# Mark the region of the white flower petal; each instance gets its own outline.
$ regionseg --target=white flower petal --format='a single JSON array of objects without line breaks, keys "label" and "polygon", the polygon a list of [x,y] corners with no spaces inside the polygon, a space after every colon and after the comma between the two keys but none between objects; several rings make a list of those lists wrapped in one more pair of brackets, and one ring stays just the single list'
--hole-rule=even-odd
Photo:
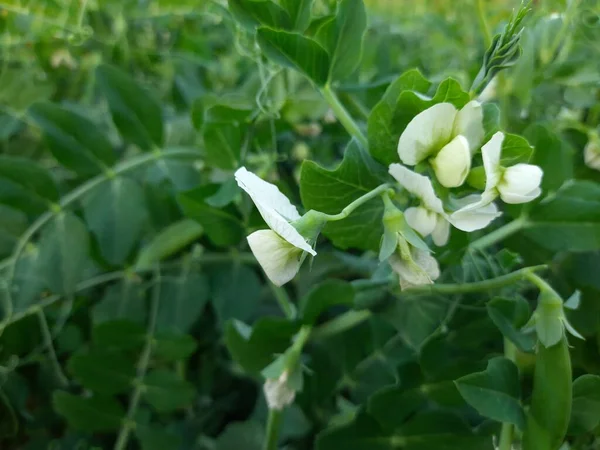
[{"label": "white flower petal", "polygon": [[485,228],[497,217],[501,215],[495,204],[483,201],[479,195],[471,195],[460,200],[464,202],[468,201],[471,202],[467,206],[460,209],[450,215],[448,219],[453,226],[465,232],[470,232]]},{"label": "white flower petal", "polygon": [[470,170],[471,164],[471,153],[469,149],[469,143],[464,136],[458,134],[451,142],[444,146],[431,163],[439,182],[445,187],[451,188],[461,186],[464,182]]},{"label": "white flower petal", "polygon": [[430,210],[440,214],[443,213],[443,203],[436,195],[431,181],[428,177],[416,173],[405,167],[400,164],[394,163],[389,166],[389,173],[409,192],[419,198],[425,207]]},{"label": "white flower petal", "polygon": [[501,175],[500,166],[500,158],[504,136],[503,132],[497,132],[492,137],[482,148],[482,156],[486,177],[486,184],[485,191],[490,191],[496,187],[500,180]]},{"label": "white flower petal", "polygon": [[284,371],[278,379],[267,379],[263,386],[263,390],[269,409],[272,409],[280,411],[293,402],[295,397],[295,390],[290,387],[288,383],[288,372]]},{"label": "white flower petal", "polygon": [[249,235],[247,239],[251,250],[267,276],[273,284],[280,286],[288,282],[298,273],[301,263],[302,251],[282,238],[272,230],[259,230]]},{"label": "white flower petal", "polygon": [[437,218],[437,222],[435,227],[432,233],[431,233],[434,244],[439,247],[444,246],[448,242],[450,231],[450,224],[445,218],[438,214]]},{"label": "white flower petal", "polygon": [[[269,208],[284,218],[289,222],[299,219],[300,216],[296,208],[283,193],[281,193],[277,186],[263,180],[248,170],[244,167],[242,167],[235,172],[235,178],[240,188],[246,191],[256,205],[265,208]],[[263,216],[266,222],[270,225],[266,217]]]},{"label": "white flower petal", "polygon": [[405,218],[409,226],[425,237],[432,233],[436,225],[438,214],[420,206],[418,207],[409,207],[404,213]]},{"label": "white flower petal", "polygon": [[432,284],[434,280],[438,278],[440,274],[438,263],[429,253],[419,249],[413,248],[411,250],[412,261],[406,261],[396,254],[389,258],[389,262],[393,270],[398,274],[400,282],[401,288],[405,289],[410,287],[428,284]]},{"label": "white flower petal", "polygon": [[480,146],[485,134],[483,123],[483,110],[481,104],[477,101],[471,101],[464,106],[457,114],[454,124],[453,131],[453,135],[463,135],[468,141],[471,154],[473,154]]},{"label": "white flower petal", "polygon": [[528,164],[516,164],[516,165],[506,168],[503,174],[500,182],[497,187],[503,201],[507,203],[522,203],[530,201],[534,199],[541,194],[540,186],[543,174],[542,169],[537,166]]},{"label": "white flower petal", "polygon": [[451,103],[439,103],[420,113],[411,120],[400,137],[398,145],[398,153],[401,160],[404,164],[411,165],[416,165],[444,145],[451,139],[454,122],[457,112],[456,108]]},{"label": "white flower petal", "polygon": [[589,140],[584,149],[584,161],[586,165],[592,169],[599,170],[600,172],[600,139],[597,138]]}]

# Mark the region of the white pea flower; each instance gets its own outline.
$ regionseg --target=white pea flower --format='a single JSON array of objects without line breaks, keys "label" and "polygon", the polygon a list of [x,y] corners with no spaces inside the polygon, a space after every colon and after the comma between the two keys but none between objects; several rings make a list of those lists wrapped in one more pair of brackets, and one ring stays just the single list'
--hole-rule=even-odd
[{"label": "white pea flower", "polygon": [[434,242],[437,246],[442,246],[446,244],[449,237],[450,225],[446,218],[442,202],[436,195],[431,181],[428,177],[418,174],[399,164],[391,164],[389,168],[389,173],[409,192],[419,199],[420,205],[416,207],[409,207],[404,213],[407,223],[424,237],[431,235]]},{"label": "white pea flower", "polygon": [[466,232],[470,232],[482,229],[488,226],[493,220],[501,215],[496,205],[491,201],[485,205],[481,203],[482,196],[478,194],[473,194],[454,201],[454,205],[459,209],[448,216],[448,221],[456,228]]},{"label": "white pea flower", "polygon": [[263,389],[269,409],[272,409],[280,411],[293,402],[295,397],[295,391],[288,385],[288,372],[284,371],[278,379],[267,379],[263,385]]},{"label": "white pea flower", "polygon": [[390,257],[389,262],[393,270],[398,274],[399,278],[400,286],[402,290],[415,286],[431,284],[440,276],[440,271],[439,266],[435,258],[427,251],[414,247],[409,247],[407,244],[400,252],[395,254]]},{"label": "white pea flower", "polygon": [[589,168],[594,169],[600,171],[600,136],[596,133],[592,133],[589,138],[588,142],[584,149],[584,159],[585,163]]},{"label": "white pea flower", "polygon": [[291,223],[301,218],[296,208],[289,200],[276,186],[263,180],[243,167],[235,172],[236,181],[241,188],[248,193],[270,230],[260,230],[250,234],[247,238],[250,248],[269,279],[276,285],[280,286],[291,280],[297,273],[303,260],[304,252],[315,256],[316,252],[309,244],[306,238],[301,235]]},{"label": "white pea flower", "polygon": [[398,153],[401,160],[404,164],[412,166],[429,159],[439,181],[445,188],[457,187],[463,184],[471,168],[471,158],[473,154],[479,147],[484,136],[483,119],[483,111],[480,103],[476,101],[470,101],[459,111],[451,103],[441,103],[434,105],[413,118],[400,137],[398,145]]}]

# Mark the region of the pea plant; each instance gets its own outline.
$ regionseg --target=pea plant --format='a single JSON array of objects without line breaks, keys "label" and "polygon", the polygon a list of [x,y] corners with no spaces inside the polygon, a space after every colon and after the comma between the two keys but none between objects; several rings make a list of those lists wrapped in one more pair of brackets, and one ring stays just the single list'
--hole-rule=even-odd
[{"label": "pea plant", "polygon": [[592,1],[504,3],[477,1],[399,6],[400,18],[390,13],[390,3],[358,0],[232,0],[205,2],[74,2],[66,9],[23,4],[0,5],[4,33],[2,61],[0,187],[0,447],[9,449],[220,450],[236,449],[405,450],[591,450],[600,446],[600,4]]}]

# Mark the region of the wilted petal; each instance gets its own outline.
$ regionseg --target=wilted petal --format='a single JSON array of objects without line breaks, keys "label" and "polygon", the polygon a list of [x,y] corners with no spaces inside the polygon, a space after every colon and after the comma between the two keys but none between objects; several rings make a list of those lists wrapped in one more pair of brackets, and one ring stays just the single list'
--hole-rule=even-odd
[{"label": "wilted petal", "polygon": [[507,203],[515,204],[528,202],[538,197],[541,193],[540,186],[543,174],[542,169],[537,166],[528,164],[516,164],[516,165],[506,168],[502,176],[501,181],[497,187],[503,201]]},{"label": "wilted petal", "polygon": [[498,185],[501,176],[500,163],[500,158],[503,140],[505,135],[501,132],[497,132],[492,137],[482,148],[482,156],[486,177],[486,184],[485,191],[490,191]]},{"label": "wilted petal", "polygon": [[434,244],[439,247],[444,246],[448,242],[450,231],[450,224],[445,218],[438,214],[436,225],[432,233],[431,233]]},{"label": "wilted petal", "polygon": [[467,140],[464,136],[459,135],[444,147],[431,162],[437,178],[441,185],[449,188],[462,186],[469,172],[471,165],[471,154],[469,148],[469,144]]},{"label": "wilted petal", "polygon": [[405,218],[409,226],[418,232],[424,237],[432,233],[436,225],[438,214],[423,207],[409,207],[404,213]]},{"label": "wilted petal", "polygon": [[392,269],[398,274],[400,282],[401,288],[404,289],[415,286],[430,284],[439,277],[440,273],[439,266],[435,258],[425,251],[415,248],[411,248],[411,260],[406,260],[397,255],[392,255],[389,260]]},{"label": "wilted petal", "polygon": [[481,104],[477,101],[471,101],[464,106],[457,114],[454,124],[453,135],[463,135],[467,140],[471,154],[473,154],[480,146],[485,134],[483,124],[483,110]]},{"label": "wilted petal", "polygon": [[302,250],[289,243],[272,230],[259,230],[249,235],[247,239],[251,250],[267,276],[273,284],[280,286],[291,280],[298,273],[301,263]]},{"label": "wilted petal", "polygon": [[430,179],[426,176],[420,175],[401,165],[396,163],[389,166],[389,172],[400,184],[403,187],[412,194],[421,200],[421,201],[426,208],[437,213],[442,214],[443,212],[443,203],[436,195]]},{"label": "wilted petal", "polygon": [[470,195],[455,202],[459,205],[466,204],[448,217],[449,221],[454,227],[466,232],[470,232],[485,228],[497,217],[501,215],[495,204],[479,195]]},{"label": "wilted petal", "polygon": [[403,132],[399,140],[398,147],[398,153],[401,160],[404,164],[411,165],[417,164],[429,156],[432,152],[437,150],[447,143],[451,139],[454,122],[457,112],[456,108],[451,103],[439,103],[420,113],[411,120]]},{"label": "wilted petal", "polygon": [[288,372],[284,371],[278,379],[267,379],[263,385],[263,389],[268,407],[272,409],[280,411],[293,402],[295,397],[295,391],[289,386],[288,379]]},{"label": "wilted petal", "polygon": [[[281,193],[278,187],[262,179],[246,169],[245,167],[242,167],[235,172],[235,178],[240,188],[246,191],[256,205],[265,208],[269,208],[284,218],[289,222],[301,218],[296,208],[283,193]],[[263,216],[266,222],[270,225],[266,217]]]}]

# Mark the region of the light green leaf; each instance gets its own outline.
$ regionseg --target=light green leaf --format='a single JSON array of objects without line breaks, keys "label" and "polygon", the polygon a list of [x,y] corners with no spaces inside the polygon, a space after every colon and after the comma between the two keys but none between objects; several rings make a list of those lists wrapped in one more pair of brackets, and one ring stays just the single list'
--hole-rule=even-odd
[{"label": "light green leaf", "polygon": [[89,237],[84,223],[71,212],[62,212],[57,215],[51,223],[44,228],[40,239],[39,246],[41,265],[45,272],[47,285],[54,293],[68,295],[73,293],[78,282],[82,280],[88,259],[89,245]]},{"label": "light green leaf", "polygon": [[231,13],[236,20],[249,31],[253,31],[257,26],[268,26],[276,29],[281,28],[289,29],[292,21],[288,12],[276,3],[270,0],[228,0],[228,6]]},{"label": "light green leaf", "polygon": [[75,429],[88,432],[105,432],[118,430],[125,415],[123,408],[116,400],[111,397],[95,396],[87,398],[83,398],[63,391],[54,392],[53,399],[54,409],[60,414],[65,417],[69,425]]},{"label": "light green leaf", "polygon": [[314,0],[281,0],[281,4],[287,11],[291,19],[293,27],[292,28],[298,31],[304,31],[310,22],[311,16],[311,11]]},{"label": "light green leaf", "polygon": [[151,240],[139,253],[135,266],[135,270],[146,270],[152,267],[156,264],[178,252],[199,238],[203,232],[202,226],[195,221],[188,219],[183,219],[175,223],[164,229]]},{"label": "light green leaf", "polygon": [[133,180],[118,177],[102,184],[84,201],[84,215],[89,227],[97,238],[101,253],[108,262],[114,265],[122,265],[130,254],[137,242],[147,218],[147,211],[145,205],[145,197],[142,188]]},{"label": "light green leaf", "polygon": [[242,137],[240,129],[238,125],[230,123],[219,123],[215,124],[205,124],[203,131],[203,137],[205,156],[207,163],[216,167],[227,170],[233,170],[239,166],[240,154],[242,146]]},{"label": "light green leaf", "polygon": [[284,31],[279,31],[264,27],[258,29],[258,41],[263,51],[268,57],[282,66],[294,69],[304,74],[318,85],[323,86],[327,81],[330,63],[328,53],[316,41],[297,33],[292,33]]},{"label": "light green leaf", "polygon": [[145,387],[144,394],[144,398],[160,413],[171,412],[189,405],[193,401],[195,394],[195,389],[191,384],[179,377],[176,373],[161,369],[156,369],[147,374],[143,382]]},{"label": "light green leaf", "polygon": [[74,355],[69,361],[68,368],[78,382],[87,388],[95,392],[103,394],[110,395],[127,392],[132,388],[132,382],[136,374],[134,362],[120,352],[97,349],[92,349],[86,352]]},{"label": "light green leaf", "polygon": [[521,163],[529,163],[534,151],[533,147],[528,143],[526,139],[518,135],[507,133],[505,133],[505,138],[502,144],[501,161],[501,166],[508,167]]},{"label": "light green leaf", "polygon": [[96,78],[108,102],[113,121],[124,139],[136,145],[143,150],[151,150],[162,147],[164,143],[162,110],[160,104],[150,91],[140,86],[140,83],[121,70],[103,63],[96,69]]},{"label": "light green leaf", "polygon": [[[330,214],[338,213],[351,202],[378,186],[385,180],[386,170],[371,159],[369,155],[360,148],[356,141],[352,141],[346,149],[342,163],[335,170],[328,170],[311,161],[305,161],[302,165],[300,180],[300,191],[303,203],[307,210],[313,209]],[[324,227],[323,232],[337,246],[343,248],[355,247],[356,248],[377,250],[383,233],[381,221],[383,214],[383,204],[380,198],[375,198],[358,208],[346,219],[336,222],[331,222]]]},{"label": "light green leaf", "polygon": [[110,142],[100,130],[97,125],[85,117],[50,102],[43,102],[32,105],[29,110],[29,114],[37,125],[41,128],[49,148],[55,158],[64,166],[78,173],[86,175],[99,173],[116,163],[116,156]]},{"label": "light green leaf", "polygon": [[489,360],[485,371],[468,375],[457,379],[455,383],[460,393],[466,401],[484,416],[500,422],[506,422],[514,424],[523,429],[525,422],[524,412],[520,405],[520,383],[518,369],[512,361],[502,357],[498,357]]},{"label": "light green leaf", "polygon": [[324,282],[312,288],[310,292],[301,299],[300,304],[300,310],[303,323],[308,324],[314,324],[318,319],[320,314],[324,312],[329,308],[336,305],[343,305],[349,307],[353,307],[354,295],[354,289],[350,283],[342,280],[325,280]]},{"label": "light green leaf", "polygon": [[569,425],[569,434],[574,434],[576,435],[591,432],[600,425],[600,375],[585,374],[577,378],[573,383],[573,400],[570,424]]},{"label": "light green leaf", "polygon": [[553,251],[591,251],[600,249],[600,185],[590,181],[573,180],[566,183],[553,195],[533,207],[529,214],[524,233],[539,245]]}]

